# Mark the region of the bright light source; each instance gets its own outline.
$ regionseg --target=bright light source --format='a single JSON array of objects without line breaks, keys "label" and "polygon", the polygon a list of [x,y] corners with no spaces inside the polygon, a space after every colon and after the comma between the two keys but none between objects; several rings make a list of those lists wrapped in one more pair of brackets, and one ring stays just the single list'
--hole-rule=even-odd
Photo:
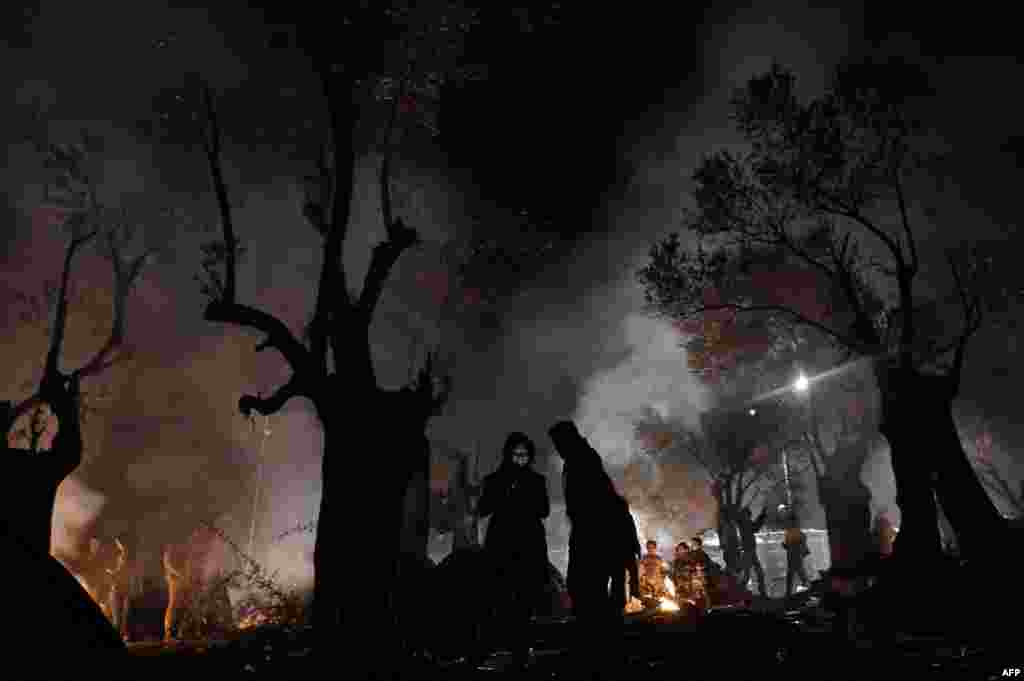
[{"label": "bright light source", "polygon": [[756,409],[752,408],[750,408],[749,411],[749,415],[753,416],[757,414]]},{"label": "bright light source", "polygon": [[806,392],[809,386],[809,381],[807,377],[801,372],[798,376],[794,383],[794,388],[799,392]]}]

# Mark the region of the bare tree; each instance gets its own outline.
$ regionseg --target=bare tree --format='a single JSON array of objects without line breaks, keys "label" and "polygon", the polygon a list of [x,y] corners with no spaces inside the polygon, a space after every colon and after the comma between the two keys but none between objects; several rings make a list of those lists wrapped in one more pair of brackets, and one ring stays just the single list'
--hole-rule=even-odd
[{"label": "bare tree", "polygon": [[[203,290],[211,298],[204,315],[207,320],[247,328],[263,335],[255,350],[276,350],[291,368],[291,378],[268,396],[242,395],[238,408],[244,413],[274,414],[294,397],[311,400],[324,430],[322,493],[314,556],[314,620],[318,653],[334,654],[339,641],[347,643],[347,673],[359,678],[396,661],[379,649],[381,641],[393,640],[393,588],[403,517],[403,501],[415,472],[429,466],[429,445],[423,430],[447,399],[451,382],[436,374],[437,349],[429,351],[412,384],[394,392],[378,387],[367,333],[389,276],[400,256],[420,243],[418,235],[393,208],[391,171],[398,132],[409,123],[400,116],[425,79],[445,76],[442,66],[451,57],[450,46],[434,41],[456,39],[467,29],[473,15],[452,4],[407,7],[400,3],[386,9],[384,23],[398,34],[399,68],[384,79],[367,57],[377,53],[374,13],[379,9],[361,3],[343,20],[333,21],[330,37],[308,23],[300,27],[323,93],[328,122],[328,138],[315,175],[307,179],[303,216],[323,238],[321,269],[316,287],[314,313],[303,338],[297,337],[278,317],[239,301],[236,270],[242,250],[222,166],[222,135],[211,88],[202,83],[203,145],[220,216],[221,238],[205,247]],[[354,134],[359,125],[366,82],[379,82],[394,90],[389,118],[384,128],[378,179],[386,238],[374,248],[360,292],[348,291],[343,251],[350,224],[356,157]],[[350,546],[361,552],[371,545],[387,565],[378,590],[349,587],[365,582],[366,564],[347,555]],[[369,484],[376,490],[375,512],[368,518],[358,487]],[[345,45],[344,63],[332,52],[338,41]]]},{"label": "bare tree", "polygon": [[[98,375],[124,357],[126,305],[130,291],[152,251],[145,249],[134,257],[125,256],[133,235],[134,225],[124,222],[124,212],[107,208],[99,199],[89,154],[96,141],[84,131],[81,140],[72,144],[54,143],[41,134],[30,137],[50,174],[45,185],[44,204],[38,209],[45,214],[47,224],[57,223],[69,232],[69,241],[65,250],[58,285],[47,289],[44,302],[27,295],[15,299],[28,306],[21,320],[28,324],[39,323],[47,302],[52,309],[52,320],[44,330],[49,340],[37,389],[30,397],[11,409],[8,421],[4,424],[7,446],[18,451],[19,462],[27,450],[35,455],[27,465],[35,468],[49,478],[47,488],[15,486],[14,494],[27,516],[9,520],[22,528],[24,537],[34,548],[49,554],[53,505],[58,485],[81,464],[83,447],[81,425],[80,381]],[[62,368],[69,323],[69,303],[73,286],[72,271],[77,258],[86,247],[97,243],[113,268],[112,314],[109,332],[99,348],[75,370],[67,372]],[[45,495],[50,494],[49,503],[40,503],[40,495]],[[79,317],[83,326],[91,326],[89,320]]]}]

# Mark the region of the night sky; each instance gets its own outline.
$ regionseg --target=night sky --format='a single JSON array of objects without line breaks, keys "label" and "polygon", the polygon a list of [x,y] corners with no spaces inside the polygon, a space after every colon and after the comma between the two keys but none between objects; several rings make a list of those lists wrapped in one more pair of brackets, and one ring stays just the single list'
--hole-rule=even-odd
[{"label": "night sky", "polygon": [[[929,195],[937,209],[927,224],[929,250],[968,234],[993,236],[1016,222],[1022,71],[996,27],[1013,22],[980,9],[924,30],[875,4],[811,10],[788,3],[689,5],[684,12],[595,8],[597,3],[562,3],[554,25],[492,7],[467,45],[467,59],[488,63],[488,79],[445,90],[438,116],[440,135],[410,131],[396,161],[396,210],[424,236],[425,245],[399,261],[372,328],[378,375],[385,388],[405,384],[426,343],[440,342],[454,380],[452,399],[429,429],[438,461],[453,449],[481,448],[484,473],[493,468],[506,432],[524,429],[541,445],[539,462],[557,502],[560,484],[544,430],[557,418],[574,417],[613,467],[631,459],[632,421],[651,406],[690,423],[715,397],[689,374],[674,331],[644,315],[634,274],[654,239],[676,227],[698,156],[737,141],[726,119],[730,91],[776,60],[795,69],[805,93],[817,93],[838,60],[868,54],[900,54],[924,62],[938,93],[928,107],[952,152],[950,185]],[[298,332],[310,316],[320,256],[318,238],[300,216],[298,177],[310,169],[324,116],[315,80],[273,16],[239,3],[217,3],[218,10],[176,8],[155,1],[123,4],[44,2],[25,10],[5,5],[0,25],[5,147],[0,263],[5,299],[14,291],[37,295],[58,274],[63,235],[40,217],[41,161],[26,142],[33,106],[42,105],[52,138],[71,140],[82,125],[105,140],[98,168],[102,200],[128,210],[160,253],[132,295],[127,332],[134,359],[85,387],[110,393],[90,427],[86,462],[62,491],[60,517],[73,528],[92,523],[97,533],[177,540],[200,518],[216,517],[236,534],[246,527],[258,440],[234,407],[242,391],[270,391],[287,373],[280,357],[253,354],[254,336],[202,321],[203,299],[193,278],[216,211],[201,150],[153,133],[154,124],[189,70],[202,72],[217,92],[226,139],[224,157],[240,234],[250,250],[240,269],[240,299],[278,314]],[[266,452],[271,514],[260,519],[263,540],[316,516],[321,436],[308,404],[294,399],[274,420]],[[525,261],[492,304],[463,303],[454,321],[440,318],[434,288],[444,242],[487,237],[518,245],[521,224],[530,224],[528,243],[545,247]],[[962,401],[989,416],[1006,453],[1024,436],[1015,425],[1016,335],[980,335],[968,356]],[[25,323],[8,303],[0,342],[8,371],[3,398],[24,399],[38,380],[44,349],[38,324]],[[383,237],[374,178],[376,160],[363,156],[346,254],[351,287],[359,286],[372,245]],[[275,545],[269,558],[297,577],[308,574],[309,540]],[[86,288],[108,286],[103,260],[83,258],[77,271]],[[883,452],[871,473],[881,507],[892,501]],[[96,341],[84,322],[72,332],[72,353],[86,354]]]}]

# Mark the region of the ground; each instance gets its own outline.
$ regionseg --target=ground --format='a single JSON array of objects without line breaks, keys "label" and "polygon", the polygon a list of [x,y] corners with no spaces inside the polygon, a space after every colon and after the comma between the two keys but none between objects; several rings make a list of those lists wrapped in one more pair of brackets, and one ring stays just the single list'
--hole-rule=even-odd
[{"label": "ground", "polygon": [[[999,644],[981,645],[933,637],[889,635],[884,641],[866,639],[853,644],[840,644],[832,634],[830,619],[816,607],[807,606],[795,611],[762,613],[733,611],[712,613],[698,623],[670,616],[656,618],[633,616],[625,618],[623,652],[617,659],[600,662],[596,677],[585,672],[587,663],[595,661],[591,651],[575,660],[567,649],[575,625],[571,618],[536,620],[532,628],[535,656],[525,671],[501,650],[475,665],[462,658],[442,660],[419,656],[402,678],[447,680],[494,679],[542,679],[553,681],[586,678],[623,679],[751,679],[755,678],[887,680],[910,679],[1000,679],[1004,669],[1024,667],[1024,654]],[[192,678],[239,678],[264,679],[345,678],[343,658],[339,657],[336,669],[314,669],[309,654],[309,630],[266,626],[240,632],[231,641],[130,644],[130,659],[122,674],[115,670],[107,678],[187,679]]]}]

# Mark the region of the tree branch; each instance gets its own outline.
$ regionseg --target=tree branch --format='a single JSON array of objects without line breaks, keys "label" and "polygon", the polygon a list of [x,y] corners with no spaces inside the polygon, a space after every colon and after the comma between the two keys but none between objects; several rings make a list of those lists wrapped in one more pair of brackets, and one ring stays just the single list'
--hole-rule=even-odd
[{"label": "tree branch", "polygon": [[[881,344],[881,340],[873,323],[865,311],[859,296],[852,271],[847,263],[852,235],[848,232],[845,236],[840,247],[836,249],[834,243],[829,247],[836,266],[836,273],[840,284],[854,313],[854,327],[857,333],[866,343],[876,348]],[[848,345],[846,347],[858,347]]]},{"label": "tree branch", "polygon": [[208,321],[221,322],[252,329],[266,334],[266,338],[259,344],[261,348],[274,348],[282,355],[296,374],[303,376],[308,374],[312,361],[309,350],[297,340],[285,324],[272,315],[251,307],[237,303],[232,304],[221,301],[211,301],[207,306],[203,317]]},{"label": "tree branch", "polygon": [[951,254],[947,252],[947,257],[964,314],[964,324],[963,329],[956,343],[954,358],[950,370],[950,377],[953,382],[954,388],[959,388],[963,364],[965,359],[966,347],[970,339],[981,326],[982,316],[977,301],[972,301],[955,260]]},{"label": "tree branch", "polygon": [[98,352],[78,370],[82,377],[93,376],[113,366],[117,358],[113,356],[123,346],[127,300],[132,287],[139,276],[145,263],[156,249],[148,250],[131,261],[126,271],[114,236],[112,232],[107,238],[108,256],[111,260],[114,273],[113,318],[110,336]]},{"label": "tree branch", "polygon": [[917,273],[919,266],[919,258],[915,240],[909,222],[908,215],[899,167],[897,166],[894,171],[894,183],[896,190],[901,219],[901,224],[907,241],[910,254],[910,261],[909,270],[912,276]]},{"label": "tree branch", "polygon": [[221,150],[221,132],[212,91],[205,79],[200,86],[206,124],[203,137],[203,143],[220,216],[225,248],[225,284],[223,293],[224,301],[229,304],[236,303],[237,277],[237,261],[238,243],[233,224],[233,216],[226,185],[223,176],[220,154]]},{"label": "tree branch", "polygon": [[810,319],[790,308],[779,305],[742,305],[734,303],[723,303],[712,305],[705,305],[693,311],[690,315],[698,315],[704,313],[725,310],[734,310],[738,312],[778,312],[792,316],[796,321],[816,329],[829,336],[834,338],[841,343],[850,347],[862,347],[863,344],[840,334],[826,325]]},{"label": "tree branch", "polygon": [[416,230],[405,226],[400,217],[387,228],[388,235],[386,239],[375,246],[373,250],[363,289],[358,302],[358,308],[367,322],[371,319],[391,270],[404,251],[420,243]]},{"label": "tree branch", "polygon": [[277,413],[291,398],[299,396],[312,397],[304,388],[296,374],[268,398],[250,395],[243,395],[239,400],[238,406],[241,414],[247,417],[254,411],[262,415],[267,416]]},{"label": "tree branch", "polygon": [[67,292],[69,284],[71,267],[75,256],[79,249],[93,239],[98,234],[95,230],[84,235],[72,238],[65,253],[54,319],[53,333],[45,364],[43,381],[44,387],[49,387],[50,382],[61,381],[63,377],[59,369],[59,361],[66,329],[67,311]]},{"label": "tree branch", "polygon": [[[311,339],[315,360],[322,373],[327,371],[326,352],[329,338],[336,366],[349,350],[356,350],[356,357],[348,356],[366,375],[365,380],[373,382],[373,365],[368,336],[369,320],[353,304],[348,292],[347,277],[343,259],[343,250],[349,224],[355,173],[355,154],[353,146],[353,128],[358,117],[353,94],[359,76],[356,68],[334,69],[330,55],[321,55],[316,68],[325,94],[329,125],[332,170],[329,191],[330,200],[326,210],[328,230],[324,247],[324,260],[319,281]],[[360,334],[357,346],[354,339],[345,339],[348,334]]]},{"label": "tree branch", "polygon": [[818,209],[829,214],[840,216],[850,219],[864,227],[868,232],[876,237],[886,246],[893,256],[898,268],[905,267],[904,255],[897,241],[855,209],[844,206],[836,207],[819,204]]}]

